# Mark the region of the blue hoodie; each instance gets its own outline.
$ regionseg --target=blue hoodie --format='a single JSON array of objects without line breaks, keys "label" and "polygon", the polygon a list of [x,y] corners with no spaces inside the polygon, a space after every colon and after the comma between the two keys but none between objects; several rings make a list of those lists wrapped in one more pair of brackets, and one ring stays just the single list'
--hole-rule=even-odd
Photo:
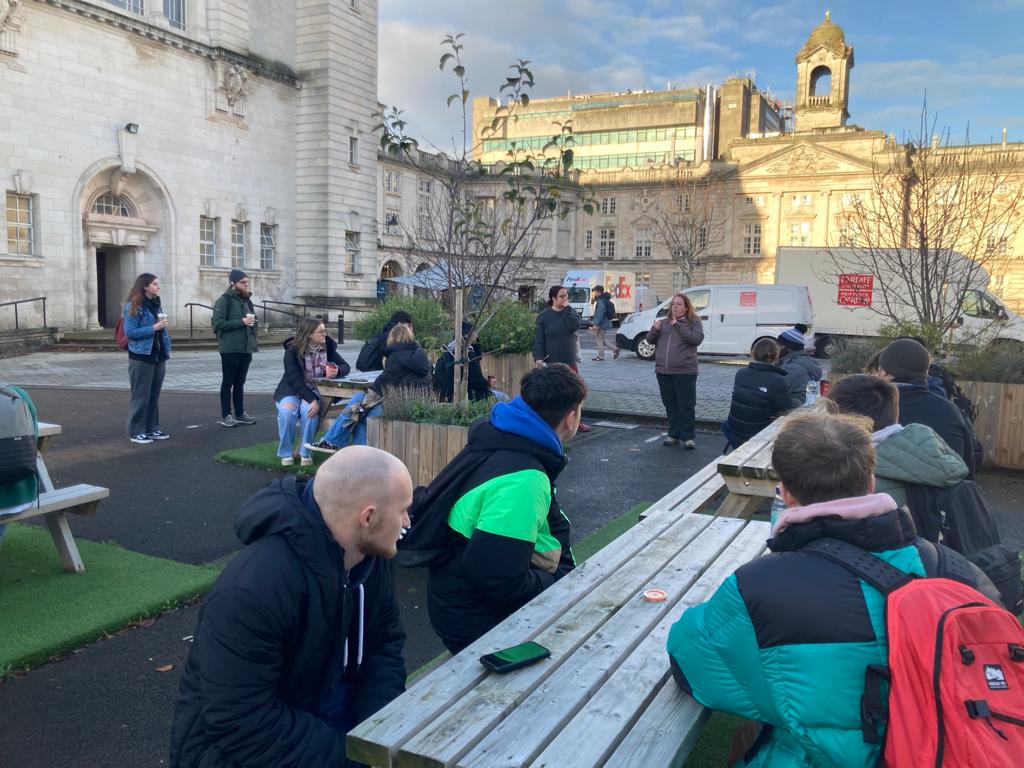
[{"label": "blue hoodie", "polygon": [[563,445],[553,428],[536,413],[519,395],[508,403],[497,403],[492,410],[490,420],[496,429],[526,438],[550,450],[559,456],[563,456]]}]

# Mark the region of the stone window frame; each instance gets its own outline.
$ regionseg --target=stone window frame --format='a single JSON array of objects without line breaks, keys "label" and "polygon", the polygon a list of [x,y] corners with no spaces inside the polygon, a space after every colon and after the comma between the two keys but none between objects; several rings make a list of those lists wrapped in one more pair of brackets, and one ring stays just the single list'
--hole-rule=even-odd
[{"label": "stone window frame", "polygon": [[[6,250],[8,255],[24,257],[33,257],[38,256],[37,242],[37,209],[35,196],[30,194],[21,194],[8,190],[5,197],[6,231]],[[27,222],[21,221],[22,213],[26,214]],[[10,238],[13,230],[15,237]]]},{"label": "stone window frame", "polygon": [[350,135],[349,138],[348,155],[350,168],[359,168],[359,138],[354,135]]},{"label": "stone window frame", "polygon": [[759,221],[743,224],[743,253],[746,255],[761,255],[762,233],[762,225]]},{"label": "stone window frame", "polygon": [[600,213],[603,215],[615,215],[617,211],[617,198],[614,196],[605,196],[601,198],[600,205]]},{"label": "stone window frame", "polygon": [[599,258],[615,259],[616,232],[615,227],[607,227],[599,229]]},{"label": "stone window frame", "polygon": [[145,0],[106,0],[107,3],[127,12],[139,16],[144,16],[146,11],[145,6]]},{"label": "stone window frame", "polygon": [[124,217],[133,217],[137,215],[133,201],[126,195],[115,196],[109,189],[95,197],[90,207],[92,213],[100,215]]},{"label": "stone window frame", "polygon": [[593,229],[587,229],[584,233],[584,250],[592,250],[593,244]]},{"label": "stone window frame", "polygon": [[182,31],[186,30],[187,26],[187,0],[163,0],[163,13],[170,27]]},{"label": "stone window frame", "polygon": [[343,270],[347,274],[358,274],[359,258],[361,252],[360,235],[359,231],[345,230],[345,249]]},{"label": "stone window frame", "polygon": [[798,247],[811,245],[812,229],[810,221],[805,220],[803,221],[793,221],[789,222],[789,245]]},{"label": "stone window frame", "polygon": [[231,224],[231,240],[230,263],[231,268],[244,269],[246,265],[247,249],[249,238],[249,222],[244,220],[232,219]]},{"label": "stone window frame", "polygon": [[269,271],[276,269],[277,233],[277,226],[272,224],[264,223],[260,223],[260,269]]},{"label": "stone window frame", "polygon": [[216,267],[218,258],[218,241],[220,225],[220,218],[201,215],[199,225],[199,245],[200,267]]},{"label": "stone window frame", "polygon": [[401,194],[401,174],[397,171],[386,170],[384,174],[384,188],[386,193]]},{"label": "stone window frame", "polygon": [[652,253],[653,237],[651,228],[640,228],[635,230],[635,255],[637,259],[650,259]]}]

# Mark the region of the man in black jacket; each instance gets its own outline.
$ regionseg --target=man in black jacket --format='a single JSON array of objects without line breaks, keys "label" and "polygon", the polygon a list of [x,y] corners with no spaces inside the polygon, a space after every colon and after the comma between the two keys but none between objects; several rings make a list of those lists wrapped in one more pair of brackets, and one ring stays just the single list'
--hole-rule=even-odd
[{"label": "man in black jacket", "polygon": [[390,563],[403,527],[407,525],[413,487],[407,469],[394,456],[373,448],[361,446],[344,449],[323,464],[313,480],[278,480],[245,503],[234,525],[241,541],[247,545],[228,565],[205,600],[181,684],[172,728],[170,762],[172,768],[255,766],[349,766],[345,751],[345,733],[404,691],[403,633],[393,589]]},{"label": "man in black jacket", "polygon": [[412,327],[413,323],[411,315],[407,312],[399,310],[394,312],[384,328],[365,342],[357,358],[356,369],[360,371],[373,371],[382,370],[384,366],[384,354],[387,344],[388,335],[395,326],[401,323]]},{"label": "man in black jacket", "polygon": [[962,457],[968,469],[968,479],[973,479],[975,474],[975,454],[973,446],[973,431],[965,422],[958,408],[949,400],[930,390],[928,384],[928,371],[931,360],[927,349],[914,340],[905,338],[893,341],[883,349],[879,358],[879,376],[895,383],[899,391],[899,423],[905,426],[913,423],[924,424],[938,433],[953,450]]}]

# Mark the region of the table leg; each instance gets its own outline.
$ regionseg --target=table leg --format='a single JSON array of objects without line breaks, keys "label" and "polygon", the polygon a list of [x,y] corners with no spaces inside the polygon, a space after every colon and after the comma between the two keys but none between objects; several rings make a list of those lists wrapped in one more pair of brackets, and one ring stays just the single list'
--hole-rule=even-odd
[{"label": "table leg", "polygon": [[760,496],[753,496],[741,494],[730,493],[718,508],[716,516],[741,518],[749,520],[762,504],[764,502],[764,498]]},{"label": "table leg", "polygon": [[316,431],[318,435],[325,424],[325,420],[328,410],[333,399],[333,395],[321,395],[319,405],[317,429]]},{"label": "table leg", "polygon": [[63,511],[57,511],[44,515],[45,521],[59,555],[63,568],[68,571],[78,573],[83,573],[85,569]]}]

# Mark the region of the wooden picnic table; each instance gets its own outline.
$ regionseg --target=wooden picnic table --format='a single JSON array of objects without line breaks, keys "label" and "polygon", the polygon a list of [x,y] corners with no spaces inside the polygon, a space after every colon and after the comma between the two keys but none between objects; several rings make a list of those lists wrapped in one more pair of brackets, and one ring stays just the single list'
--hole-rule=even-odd
[{"label": "wooden picnic table", "polygon": [[[685,609],[707,599],[738,566],[764,553],[769,532],[768,523],[696,513],[713,507],[726,488],[714,461],[655,504],[640,522],[462,652],[446,660],[396,700],[348,733],[349,758],[377,766],[457,766],[481,768],[496,766],[664,766],[680,764],[695,743],[709,712],[679,688],[670,675],[665,645],[669,629]],[[551,659],[504,675],[490,673],[478,662],[481,655],[530,640],[551,649]],[[645,602],[643,592],[656,587],[669,593],[665,602]]]},{"label": "wooden picnic table", "polygon": [[382,371],[371,371],[350,373],[347,377],[333,379],[325,378],[316,378],[314,382],[321,396],[320,401],[318,430],[323,424],[329,410],[334,402],[335,398],[342,398],[347,399],[357,393],[362,392],[373,383]]},{"label": "wooden picnic table", "polygon": [[744,502],[753,499],[774,498],[778,478],[771,464],[771,455],[775,439],[785,419],[779,418],[734,451],[718,460],[718,470],[725,482],[730,494],[725,504],[741,506]]},{"label": "wooden picnic table", "polygon": [[84,572],[85,568],[64,513],[94,514],[100,500],[109,497],[109,489],[87,484],[79,484],[58,489],[54,486],[44,461],[42,453],[53,437],[62,433],[61,425],[45,422],[38,422],[37,452],[36,466],[41,488],[37,502],[33,502],[14,514],[0,514],[0,523],[4,524],[21,521],[33,517],[42,516],[53,541],[64,569],[76,573]]}]

